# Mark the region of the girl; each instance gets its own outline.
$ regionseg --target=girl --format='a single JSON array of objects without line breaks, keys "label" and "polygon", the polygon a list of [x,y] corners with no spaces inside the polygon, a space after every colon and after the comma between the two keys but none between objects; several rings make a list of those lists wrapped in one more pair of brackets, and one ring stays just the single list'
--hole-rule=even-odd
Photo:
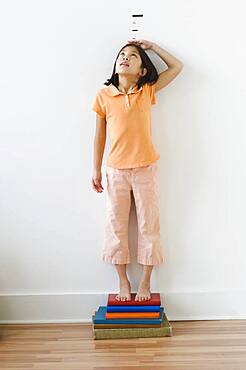
[{"label": "girl", "polygon": [[[151,105],[156,103],[155,93],[166,86],[179,74],[183,67],[182,62],[156,44],[145,40],[130,41],[120,49],[115,61],[111,78],[104,83],[107,87],[100,89],[97,93],[91,108],[97,113],[96,120],[96,130],[94,142],[94,152],[92,184],[94,190],[99,193],[103,191],[101,167],[106,138],[106,128],[108,126],[111,146],[106,165],[107,191],[107,213],[102,261],[114,264],[119,275],[120,291],[115,299],[124,301],[131,299],[131,286],[126,273],[126,264],[130,263],[128,244],[128,224],[131,199],[131,190],[134,197],[136,207],[138,226],[138,263],[143,264],[143,272],[135,300],[147,300],[151,299],[150,280],[153,266],[162,263],[164,258],[161,252],[160,243],[159,182],[158,176],[159,172],[157,161],[160,157],[152,142],[151,135]],[[168,69],[158,75],[157,70],[144,50],[151,49],[167,64]]]}]

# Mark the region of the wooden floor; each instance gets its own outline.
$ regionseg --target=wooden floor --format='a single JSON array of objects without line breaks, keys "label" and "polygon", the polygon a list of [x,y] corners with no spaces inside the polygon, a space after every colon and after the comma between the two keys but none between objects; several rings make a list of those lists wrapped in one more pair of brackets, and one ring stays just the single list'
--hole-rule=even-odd
[{"label": "wooden floor", "polygon": [[170,321],[173,331],[173,337],[103,340],[93,340],[92,327],[88,324],[20,324],[16,325],[10,324],[0,324],[0,369],[24,370],[33,369],[41,370],[66,369],[99,369],[103,370],[118,369],[132,369],[136,368],[147,369],[156,369],[203,370],[207,369],[226,370],[246,370],[246,320],[220,320],[216,321]]}]

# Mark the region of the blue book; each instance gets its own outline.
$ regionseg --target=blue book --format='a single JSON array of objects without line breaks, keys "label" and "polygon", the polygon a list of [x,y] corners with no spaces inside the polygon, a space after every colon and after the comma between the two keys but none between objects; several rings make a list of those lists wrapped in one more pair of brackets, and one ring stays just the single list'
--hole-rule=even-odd
[{"label": "blue book", "polygon": [[107,306],[99,306],[98,310],[95,313],[95,315],[93,321],[94,324],[145,324],[153,324],[151,325],[160,324],[162,323],[164,312],[164,308],[160,306],[160,317],[158,318],[151,318],[145,319],[139,318],[125,319],[127,318],[121,319],[106,319],[105,315],[106,315],[107,310]]},{"label": "blue book", "polygon": [[107,306],[107,312],[160,312],[160,306],[158,306],[154,305],[156,306]]}]

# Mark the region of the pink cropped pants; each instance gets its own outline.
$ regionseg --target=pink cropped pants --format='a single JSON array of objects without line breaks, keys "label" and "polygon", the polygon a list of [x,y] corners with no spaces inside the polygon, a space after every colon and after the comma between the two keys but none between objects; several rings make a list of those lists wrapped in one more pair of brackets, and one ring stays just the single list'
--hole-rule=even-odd
[{"label": "pink cropped pants", "polygon": [[164,258],[161,251],[160,240],[160,213],[159,206],[160,202],[159,191],[159,171],[157,161],[147,166],[127,169],[116,169],[106,165],[107,192],[106,203],[106,220],[102,258],[103,261],[115,264],[126,264],[130,263],[130,258],[128,244],[128,227],[131,202],[131,190],[133,193],[137,213],[138,233],[137,263],[147,265],[156,265],[164,262]]}]

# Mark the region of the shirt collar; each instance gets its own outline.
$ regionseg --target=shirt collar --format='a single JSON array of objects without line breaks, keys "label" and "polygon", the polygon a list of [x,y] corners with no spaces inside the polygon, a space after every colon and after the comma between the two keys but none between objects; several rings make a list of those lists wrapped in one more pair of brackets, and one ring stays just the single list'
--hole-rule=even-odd
[{"label": "shirt collar", "polygon": [[[120,91],[112,84],[111,84],[107,87],[107,91],[110,96],[116,96],[121,94],[125,94],[125,93]],[[133,94],[138,92],[142,90],[143,86],[139,87],[141,88],[139,90],[137,84],[131,91],[126,94]]]}]

